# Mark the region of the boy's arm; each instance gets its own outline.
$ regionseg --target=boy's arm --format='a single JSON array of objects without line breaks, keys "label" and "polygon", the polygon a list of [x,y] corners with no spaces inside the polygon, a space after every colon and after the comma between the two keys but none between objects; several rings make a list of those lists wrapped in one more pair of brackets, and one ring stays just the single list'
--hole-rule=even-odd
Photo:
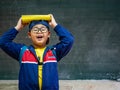
[{"label": "boy's arm", "polygon": [[18,44],[14,42],[13,41],[16,36],[18,33],[18,31],[14,28],[11,29],[3,34],[0,38],[0,48],[4,51],[9,55],[14,58],[18,60],[19,56],[19,51],[20,53],[21,48],[23,45],[22,44]]},{"label": "boy's arm", "polygon": [[24,46],[24,44],[18,44],[14,42],[13,41],[20,30],[21,30],[26,26],[22,24],[21,17],[18,21],[17,26],[16,24],[15,28],[10,29],[10,30],[3,34],[0,38],[0,48],[4,51],[9,55],[14,58],[18,60],[20,51],[22,46]]},{"label": "boy's arm", "polygon": [[49,25],[53,28],[54,28],[55,31],[59,37],[60,42],[53,46],[56,48],[56,53],[58,61],[67,54],[70,50],[73,44],[74,40],[74,39],[71,33],[66,29],[60,25],[57,24],[55,20],[55,19],[52,14],[50,14],[51,16],[51,22],[50,20]]},{"label": "boy's arm", "polygon": [[56,53],[59,60],[67,54],[71,49],[74,41],[74,37],[72,35],[68,30],[63,27],[59,25],[57,25],[54,29],[57,34],[59,37],[60,42],[55,45],[56,49]]}]

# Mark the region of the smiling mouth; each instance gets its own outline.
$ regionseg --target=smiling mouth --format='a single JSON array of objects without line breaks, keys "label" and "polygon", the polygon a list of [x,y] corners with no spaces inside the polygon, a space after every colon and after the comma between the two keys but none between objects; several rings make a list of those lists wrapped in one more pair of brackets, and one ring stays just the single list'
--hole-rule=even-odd
[{"label": "smiling mouth", "polygon": [[42,40],[43,36],[37,36],[37,38],[36,36],[37,40],[40,40],[38,41]]}]

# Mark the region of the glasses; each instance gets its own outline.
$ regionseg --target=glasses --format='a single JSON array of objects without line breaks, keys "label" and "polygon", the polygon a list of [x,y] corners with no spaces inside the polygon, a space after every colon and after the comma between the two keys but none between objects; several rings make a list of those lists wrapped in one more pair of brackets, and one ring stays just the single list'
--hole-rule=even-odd
[{"label": "glasses", "polygon": [[41,33],[45,33],[49,30],[45,27],[40,27],[42,28],[34,27],[31,31],[34,33],[43,32]]}]

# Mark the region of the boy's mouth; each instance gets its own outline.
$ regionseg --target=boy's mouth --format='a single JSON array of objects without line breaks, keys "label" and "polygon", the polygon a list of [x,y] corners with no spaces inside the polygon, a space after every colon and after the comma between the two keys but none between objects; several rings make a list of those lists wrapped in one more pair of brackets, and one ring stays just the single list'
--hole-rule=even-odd
[{"label": "boy's mouth", "polygon": [[40,40],[38,41],[42,40],[43,36],[44,35],[40,35],[36,36],[37,40]]}]

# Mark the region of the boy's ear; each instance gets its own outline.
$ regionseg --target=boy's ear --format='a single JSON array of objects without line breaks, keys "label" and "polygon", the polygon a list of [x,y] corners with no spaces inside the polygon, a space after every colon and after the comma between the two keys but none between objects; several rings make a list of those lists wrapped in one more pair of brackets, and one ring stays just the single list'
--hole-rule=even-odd
[{"label": "boy's ear", "polygon": [[48,38],[50,38],[51,32],[48,33]]},{"label": "boy's ear", "polygon": [[28,32],[28,37],[31,38],[31,34],[32,33]]}]

